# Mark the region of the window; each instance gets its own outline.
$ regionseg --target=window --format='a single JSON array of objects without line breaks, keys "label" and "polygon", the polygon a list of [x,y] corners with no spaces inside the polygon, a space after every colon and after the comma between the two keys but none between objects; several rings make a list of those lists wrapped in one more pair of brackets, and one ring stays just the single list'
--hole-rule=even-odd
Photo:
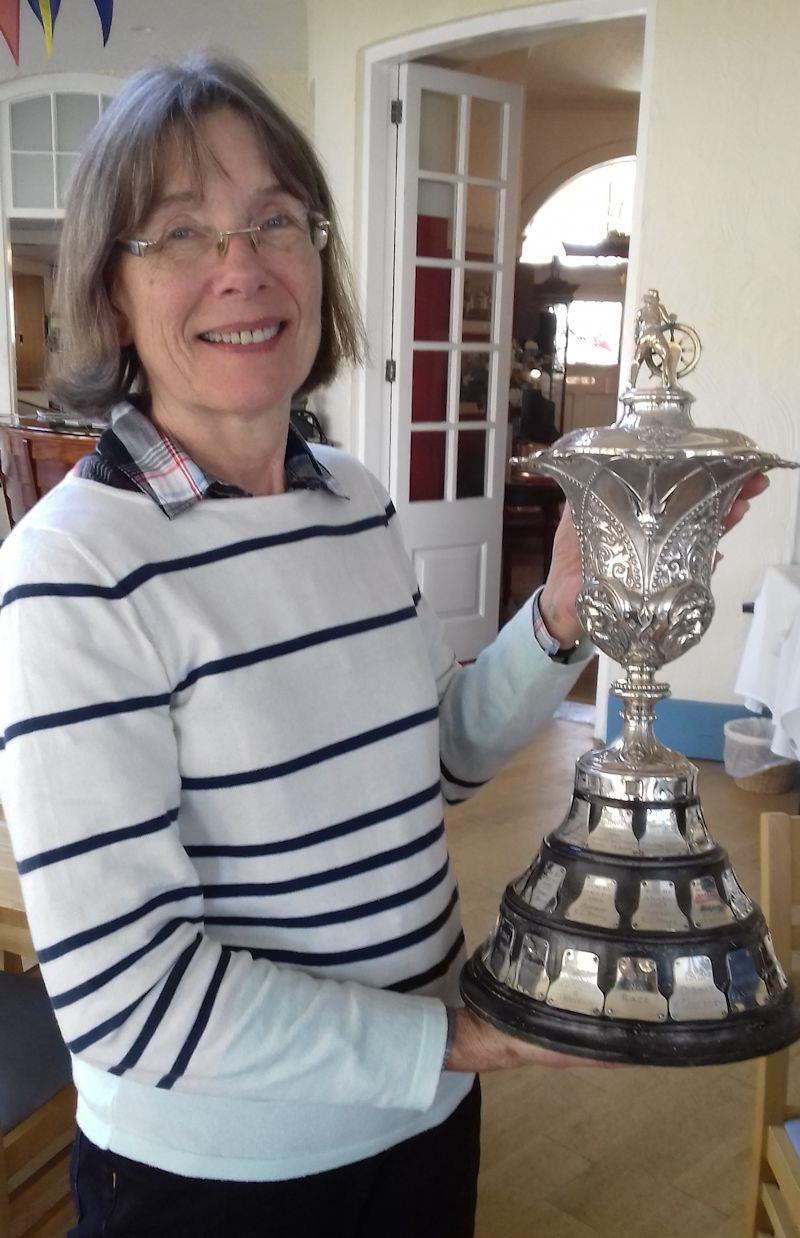
[{"label": "window", "polygon": [[553,194],[534,215],[525,231],[521,257],[523,263],[549,264],[555,256],[563,266],[580,266],[619,263],[620,259],[606,258],[566,257],[564,242],[587,245],[598,244],[611,232],[630,234],[632,218],[636,160],[631,157],[613,161],[588,170],[568,182]]},{"label": "window", "polygon": [[26,214],[40,211],[59,212],[63,209],[69,184],[80,148],[98,119],[107,99],[103,96],[93,93],[54,93],[17,100],[10,102],[11,214]]},{"label": "window", "polygon": [[559,304],[555,309],[557,322],[556,343],[557,352],[563,356],[566,323],[570,324],[567,345],[567,366],[583,365],[590,366],[616,366],[619,361],[622,309],[621,302],[595,300],[576,300],[568,307]]}]

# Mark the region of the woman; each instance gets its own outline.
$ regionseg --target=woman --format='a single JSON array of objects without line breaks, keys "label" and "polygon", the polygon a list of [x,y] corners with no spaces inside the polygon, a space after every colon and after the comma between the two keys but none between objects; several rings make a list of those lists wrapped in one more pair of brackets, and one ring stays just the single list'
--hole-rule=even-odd
[{"label": "woman", "polygon": [[456,1006],[464,945],[443,833],[442,800],[462,800],[523,746],[569,688],[588,656],[573,610],[580,575],[574,531],[561,527],[550,577],[533,610],[526,606],[472,668],[459,669],[415,583],[388,496],[358,463],[327,447],[311,453],[289,428],[289,402],[358,357],[361,336],[329,193],[317,160],[300,133],[240,66],[207,60],[138,75],[106,113],[79,164],[65,221],[58,293],[64,347],[56,390],[68,405],[111,415],[98,447],[9,536],[1,555],[2,794],[42,971],[74,1063],[79,1129],[73,1163],[78,1238],[91,1235],[462,1236],[472,1232],[478,1152],[476,1070],[560,1058],[504,1036]]}]

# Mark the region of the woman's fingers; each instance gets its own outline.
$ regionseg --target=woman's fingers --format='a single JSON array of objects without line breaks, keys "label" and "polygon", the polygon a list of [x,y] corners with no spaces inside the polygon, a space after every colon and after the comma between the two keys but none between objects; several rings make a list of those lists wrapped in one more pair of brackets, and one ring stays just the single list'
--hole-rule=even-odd
[{"label": "woman's fingers", "polygon": [[763,474],[755,474],[744,483],[732,505],[724,522],[724,532],[728,531],[741,521],[751,506],[749,500],[762,493],[766,490],[770,483],[768,477]]}]

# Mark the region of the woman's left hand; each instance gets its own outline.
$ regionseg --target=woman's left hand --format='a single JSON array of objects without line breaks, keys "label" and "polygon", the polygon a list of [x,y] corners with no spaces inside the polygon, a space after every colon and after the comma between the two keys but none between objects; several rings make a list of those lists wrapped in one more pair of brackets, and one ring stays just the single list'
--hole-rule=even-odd
[{"label": "woman's left hand", "polygon": [[[564,647],[568,647],[580,638],[583,630],[577,618],[575,607],[577,597],[583,582],[580,547],[569,507],[566,505],[554,539],[551,568],[539,599],[540,613],[550,635]],[[724,528],[726,532],[740,522],[748,511],[751,499],[762,493],[769,486],[769,479],[763,474],[755,474],[745,482],[734,501],[726,518]]]}]

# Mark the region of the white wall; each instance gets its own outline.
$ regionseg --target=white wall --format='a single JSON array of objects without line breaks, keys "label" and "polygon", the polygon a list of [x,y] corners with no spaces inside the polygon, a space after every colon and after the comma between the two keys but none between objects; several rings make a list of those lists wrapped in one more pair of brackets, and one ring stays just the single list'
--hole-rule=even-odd
[{"label": "white wall", "polygon": [[[800,44],[800,7],[795,0],[767,0],[756,6],[744,0],[658,0],[656,8],[654,77],[643,162],[643,214],[639,236],[639,289],[657,285],[668,308],[696,327],[704,343],[701,362],[686,384],[698,399],[693,411],[698,423],[726,427],[750,434],[761,447],[800,460],[800,418],[797,411],[797,327],[796,290],[800,285],[800,248],[797,242],[796,186],[800,183],[800,146],[796,134],[797,49]],[[766,565],[787,562],[792,558],[797,503],[798,475],[774,472],[769,493],[755,504],[749,518],[723,541],[724,560],[715,574],[716,617],[702,644],[667,669],[674,697],[703,701],[735,701],[732,687],[749,619],[741,614],[742,603],[754,598]]]}]

